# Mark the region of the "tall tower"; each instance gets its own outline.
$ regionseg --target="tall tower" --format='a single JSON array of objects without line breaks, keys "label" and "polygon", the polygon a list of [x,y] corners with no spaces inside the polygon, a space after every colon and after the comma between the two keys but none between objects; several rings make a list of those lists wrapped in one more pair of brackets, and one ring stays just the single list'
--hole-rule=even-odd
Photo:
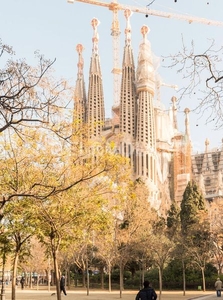
[{"label": "tall tower", "polygon": [[100,61],[98,53],[98,39],[99,41],[97,30],[97,26],[99,25],[99,21],[95,18],[91,22],[93,29],[94,33],[92,39],[93,45],[91,61],[90,65],[89,78],[88,101],[87,110],[87,121],[89,128],[89,137],[91,138],[100,136],[104,125],[105,117],[104,102],[104,98],[102,82],[102,76],[101,72]]},{"label": "tall tower", "polygon": [[77,63],[78,70],[76,83],[75,87],[74,98],[74,106],[73,127],[73,131],[77,130],[82,127],[82,125],[86,123],[86,105],[87,101],[86,94],[83,70],[84,63],[82,54],[83,50],[83,46],[79,43],[76,47],[76,49],[78,53],[78,65]]},{"label": "tall tower", "polygon": [[180,204],[182,200],[183,193],[188,183],[192,178],[191,149],[192,149],[191,144],[190,132],[189,113],[190,111],[187,107],[184,111],[185,115],[185,134],[179,133],[175,135],[173,139],[174,143],[173,162],[173,177],[174,195],[174,199]]},{"label": "tall tower", "polygon": [[125,10],[126,23],[125,36],[125,44],[123,57],[122,70],[121,90],[120,101],[120,129],[121,137],[122,141],[120,147],[120,151],[123,156],[130,158],[132,164],[133,162],[133,158],[134,150],[133,148],[135,135],[136,123],[136,101],[135,78],[135,68],[134,64],[133,51],[131,45],[131,29],[130,22],[131,10]]},{"label": "tall tower", "polygon": [[149,187],[150,193],[150,202],[156,202],[156,196],[158,191],[156,183],[157,185],[156,154],[156,148],[155,125],[153,101],[155,90],[155,76],[150,43],[147,39],[147,34],[150,29],[146,26],[142,26],[141,31],[143,36],[143,40],[140,46],[138,58],[138,64],[136,76],[136,89],[138,97],[137,119],[136,140],[136,176],[144,179]]}]

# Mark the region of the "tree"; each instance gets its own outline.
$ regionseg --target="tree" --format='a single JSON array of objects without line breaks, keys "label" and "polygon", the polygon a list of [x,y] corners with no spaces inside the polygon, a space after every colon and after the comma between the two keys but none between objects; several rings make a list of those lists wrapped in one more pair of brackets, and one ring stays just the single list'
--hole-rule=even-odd
[{"label": "tree", "polygon": [[[46,251],[43,246],[37,239],[36,236],[32,236],[29,241],[29,255],[23,259],[19,261],[19,269],[25,273],[25,274],[29,274],[29,278],[27,278],[27,282],[32,289],[33,282],[35,283],[38,290],[39,286],[39,276],[42,272],[47,275],[48,285],[49,288],[50,279],[49,281],[50,274],[50,270],[51,272],[49,261],[50,263],[50,258],[46,256]],[[33,281],[33,274],[35,274],[35,280]]]},{"label": "tree", "polygon": [[[39,127],[25,128],[22,131],[23,134],[22,139],[16,133],[8,135],[5,131],[0,142],[1,155],[0,156],[0,191],[3,196],[2,201],[0,201],[0,220],[4,214],[4,205],[14,199],[29,198],[34,198],[40,200],[44,200],[51,196],[60,194],[78,184],[82,182],[95,179],[102,174],[117,168],[116,164],[118,161],[124,163],[124,159],[119,155],[113,155],[107,151],[105,143],[102,141],[100,155],[97,155],[97,162],[95,161],[95,154],[90,150],[94,148],[97,149],[98,145],[90,144],[85,146],[84,151],[81,145],[72,145],[71,138],[71,123],[60,122],[60,125],[51,124],[48,128],[37,128]],[[71,148],[76,150],[71,151]],[[58,122],[60,120],[58,115]]]},{"label": "tree", "polygon": [[180,212],[179,207],[175,204],[177,203],[172,203],[169,210],[168,209],[167,216],[167,232],[170,239],[172,239],[177,240],[178,238],[179,231],[180,227]]},{"label": "tree", "polygon": [[4,227],[5,226],[1,226],[0,239],[0,253],[2,261],[2,268],[1,273],[2,271],[1,282],[1,298],[4,298],[5,296],[5,268],[8,256],[9,256],[12,250],[12,244],[10,238],[9,236],[8,238],[8,234]]},{"label": "tree", "polygon": [[35,234],[37,222],[34,221],[31,203],[26,200],[21,200],[13,201],[13,203],[7,203],[5,210],[4,222],[5,230],[7,231],[7,235],[10,240],[11,244],[12,264],[12,300],[16,300],[15,287],[16,289],[17,268],[19,260],[25,259],[29,254],[29,245],[28,243],[31,237]]},{"label": "tree", "polygon": [[209,226],[209,222],[205,213],[201,213],[203,214],[200,214],[200,219],[197,225],[198,226],[193,226],[193,230],[191,232],[192,236],[191,237],[191,243],[186,245],[186,248],[188,253],[192,259],[192,263],[196,265],[200,268],[202,274],[203,290],[204,291],[206,291],[205,273],[205,269],[207,264],[210,259],[210,254],[212,250],[212,244],[210,230]]},{"label": "tree", "polygon": [[[93,218],[85,219],[83,213],[86,212],[86,216],[95,212],[96,207],[102,209],[103,203],[107,202],[105,195],[112,194],[112,184],[117,178],[117,174],[120,173],[119,179],[126,178],[126,171],[130,166],[126,163],[126,159],[115,153],[115,147],[103,141],[99,144],[92,141],[88,141],[84,144],[75,143],[75,134],[78,136],[79,132],[72,134],[72,127],[70,123],[62,122],[56,126],[52,124],[46,128],[42,127],[37,130],[35,127],[22,129],[22,138],[16,133],[9,135],[4,132],[1,139],[0,174],[0,191],[4,196],[1,205],[1,218],[4,218],[4,208],[6,204],[17,200],[26,199],[33,200],[33,205],[38,205],[37,209],[43,209],[39,213],[40,219],[49,225],[42,228],[51,243],[52,254],[54,254],[54,260],[56,263],[56,257],[64,231],[68,234],[63,238],[72,237],[75,231],[68,230],[71,224],[75,224],[81,233],[85,230],[90,229],[84,227],[81,232],[81,224],[88,227],[89,222],[96,224],[100,219],[97,214],[91,215],[97,219],[93,222]],[[58,276],[58,268],[55,264],[55,269]],[[93,149],[101,149],[97,153]],[[69,200],[74,198],[74,203]],[[102,210],[101,216],[105,215]],[[69,195],[69,190],[73,191]]]},{"label": "tree", "polygon": [[18,131],[19,130],[18,125],[24,125],[30,123],[47,123],[51,116],[55,111],[55,106],[59,107],[58,100],[61,100],[61,92],[65,90],[64,81],[52,82],[49,71],[51,70],[55,60],[51,61],[44,58],[44,56],[36,52],[37,63],[37,67],[29,66],[24,59],[16,60],[12,59],[14,54],[13,48],[3,44],[0,40],[0,57],[1,61],[6,62],[5,66],[0,71],[0,83],[1,87],[0,96],[0,113],[1,117],[0,126],[0,132],[2,132],[8,128]]},{"label": "tree", "polygon": [[[112,268],[115,264],[117,261],[117,251],[116,238],[117,220],[112,218],[111,219],[111,223],[107,229],[103,232],[97,232],[95,244],[97,248],[96,256],[104,267],[106,270],[107,275],[108,273],[108,289],[110,293],[112,290],[111,278]],[[102,288],[104,283],[102,281]],[[102,271],[103,273],[103,268]]]},{"label": "tree", "polygon": [[181,228],[183,240],[183,244],[184,248],[191,258],[194,264],[198,265],[202,272],[203,290],[206,291],[205,281],[205,277],[204,272],[206,264],[210,256],[211,245],[210,232],[210,226],[207,212],[205,208],[205,204],[203,196],[199,190],[197,185],[194,181],[188,182],[188,184],[183,195],[183,199],[181,203],[181,209],[180,213],[181,223]]},{"label": "tree", "polygon": [[[26,134],[28,126],[37,128],[44,127],[46,128],[50,123],[51,125],[49,129],[52,133],[52,124],[55,124],[59,120],[58,111],[61,110],[62,106],[66,106],[64,102],[66,88],[64,80],[56,81],[52,75],[51,70],[55,60],[51,61],[44,58],[44,56],[36,52],[37,66],[35,67],[29,66],[24,59],[15,60],[13,56],[15,54],[11,46],[5,45],[0,41],[0,58],[3,66],[0,70],[0,84],[1,88],[0,93],[0,132],[10,136],[15,132],[22,140],[24,143],[24,129],[26,129]],[[17,197],[17,193],[11,194],[3,192],[0,201],[0,220],[3,216],[3,210],[5,203],[12,200]],[[6,157],[4,154],[9,151],[5,151],[4,148],[1,157],[2,163]],[[58,134],[58,129],[53,129],[55,133]],[[27,193],[23,192],[23,197],[25,197]]]},{"label": "tree", "polygon": [[212,260],[212,263],[216,266],[218,270],[218,274],[221,275],[223,271],[223,234],[222,225],[223,227],[222,214],[223,210],[222,209],[222,205],[218,202],[214,203],[210,203],[210,209],[209,214],[210,212],[211,226],[211,238],[213,245],[211,256]]},{"label": "tree", "polygon": [[117,257],[116,257],[120,272],[120,297],[122,297],[122,293],[124,285],[123,275],[124,273],[124,269],[127,263],[128,262],[139,258],[139,254],[143,256],[143,255],[150,246],[151,229],[153,221],[157,216],[156,212],[152,210],[148,201],[148,189],[144,183],[139,179],[129,185],[126,190],[126,195],[123,200],[121,214],[119,214],[119,219],[117,219],[116,228],[116,249]]},{"label": "tree", "polygon": [[164,268],[169,261],[171,257],[172,252],[175,246],[174,241],[169,238],[169,234],[165,219],[162,217],[158,217],[156,221],[153,223],[152,232],[152,236],[150,240],[150,247],[149,251],[151,252],[152,261],[154,265],[158,268],[159,274],[159,288],[160,294],[159,299],[161,300],[162,295],[163,283],[162,285],[163,279],[163,272]]},{"label": "tree", "polygon": [[79,221],[76,209],[74,204],[69,196],[72,196],[68,193],[64,193],[60,196],[53,196],[49,198],[45,201],[36,201],[36,213],[40,222],[39,228],[40,230],[38,235],[41,242],[52,255],[54,267],[55,276],[57,293],[57,299],[60,300],[61,299],[59,282],[60,272],[58,264],[58,254],[61,249],[68,246],[68,241],[72,239],[75,234],[74,227],[74,222],[76,226],[76,236],[80,225],[78,221]]},{"label": "tree", "polygon": [[183,42],[183,49],[176,54],[167,57],[168,63],[168,67],[175,68],[177,69],[177,73],[182,74],[185,83],[183,88],[180,89],[180,99],[193,95],[195,97],[200,94],[201,94],[193,109],[202,115],[208,112],[207,122],[214,122],[217,128],[223,127],[223,108],[222,101],[223,93],[222,84],[223,80],[222,65],[222,57],[223,47],[216,49],[213,39],[210,45],[203,53],[196,53],[196,47],[194,41],[191,42],[191,47],[187,48]]},{"label": "tree", "polygon": [[181,260],[182,264],[182,268],[183,286],[183,295],[187,294],[186,293],[186,284],[185,263],[187,260],[186,252],[184,251],[184,247],[182,247],[184,244],[184,240],[182,239],[181,228],[180,215],[180,211],[176,204],[177,203],[172,203],[167,215],[167,233],[170,239],[174,241],[175,245],[175,249],[173,251],[173,255],[180,260]]},{"label": "tree", "polygon": [[[122,170],[129,168],[124,158],[119,155],[114,153],[116,150],[105,146],[104,143],[100,144],[100,151],[96,156],[93,150],[99,147],[99,143],[94,144],[90,142],[90,149],[85,144],[84,151],[77,153],[72,152],[72,156],[69,161],[66,156],[63,157],[64,163],[68,161],[69,168],[68,173],[63,174],[63,180],[60,187],[63,191],[63,193],[49,195],[45,200],[41,199],[35,200],[36,206],[36,212],[40,221],[40,239],[45,245],[51,251],[54,263],[54,267],[56,278],[57,294],[58,300],[60,300],[59,277],[58,254],[61,250],[69,248],[72,252],[72,243],[70,242],[74,240],[80,244],[87,246],[90,242],[89,235],[92,231],[97,231],[99,228],[104,227],[110,214],[107,210],[108,195],[112,193],[112,183],[114,182],[115,174],[119,173],[120,167]],[[66,176],[70,178],[76,179],[76,183],[68,189],[63,189],[63,184],[66,184]],[[88,262],[88,256],[84,255],[85,262]],[[125,178],[125,172],[120,177]]]},{"label": "tree", "polygon": [[187,234],[191,227],[192,227],[197,224],[199,220],[199,216],[198,212],[201,211],[205,211],[205,207],[204,198],[200,191],[196,183],[192,180],[193,181],[189,181],[183,195],[183,198],[181,204],[180,218],[181,222],[181,229],[183,234],[187,235]]}]

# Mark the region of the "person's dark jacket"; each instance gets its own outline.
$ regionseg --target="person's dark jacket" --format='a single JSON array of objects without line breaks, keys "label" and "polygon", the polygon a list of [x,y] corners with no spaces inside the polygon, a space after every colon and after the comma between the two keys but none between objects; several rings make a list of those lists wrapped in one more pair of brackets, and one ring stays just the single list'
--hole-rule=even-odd
[{"label": "person's dark jacket", "polygon": [[155,300],[157,299],[157,295],[154,289],[150,287],[146,288],[144,288],[140,290],[136,296],[135,300],[140,300],[138,299],[145,300]]},{"label": "person's dark jacket", "polygon": [[60,287],[65,287],[65,277],[63,275],[60,280]]}]

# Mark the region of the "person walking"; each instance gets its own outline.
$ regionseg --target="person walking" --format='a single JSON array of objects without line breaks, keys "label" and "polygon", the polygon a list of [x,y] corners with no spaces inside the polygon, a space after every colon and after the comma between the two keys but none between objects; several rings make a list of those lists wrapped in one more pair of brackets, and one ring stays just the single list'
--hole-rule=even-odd
[{"label": "person walking", "polygon": [[222,280],[221,282],[220,278],[217,278],[217,281],[215,282],[215,286],[217,297],[221,297],[222,284]]},{"label": "person walking", "polygon": [[64,293],[64,295],[67,295],[65,287],[65,277],[66,276],[62,275],[60,281],[60,291]]},{"label": "person walking", "polygon": [[140,300],[138,299],[145,300],[155,300],[157,299],[157,295],[155,291],[151,286],[150,288],[150,282],[146,280],[143,284],[144,288],[139,291],[136,296],[135,300]]},{"label": "person walking", "polygon": [[20,281],[22,291],[24,289],[25,279],[22,275],[22,277]]}]

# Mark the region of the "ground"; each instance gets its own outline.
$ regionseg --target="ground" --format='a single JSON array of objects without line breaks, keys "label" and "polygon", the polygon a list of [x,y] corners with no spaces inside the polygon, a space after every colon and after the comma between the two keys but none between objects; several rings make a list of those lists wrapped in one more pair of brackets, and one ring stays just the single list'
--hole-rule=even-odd
[{"label": "ground", "polygon": [[[120,299],[120,295],[119,291],[113,291],[109,293],[108,291],[89,291],[89,295],[87,295],[87,291],[79,290],[67,290],[67,296],[62,295],[62,298],[66,298],[67,300],[71,299],[86,300],[115,300]],[[162,295],[159,295],[159,292],[157,291],[158,296],[158,300],[190,300],[195,299],[197,300],[201,298],[206,299],[215,299],[216,297],[215,291],[210,291],[206,292],[200,291],[187,291],[185,296],[182,291],[177,292],[175,291],[162,292]],[[16,291],[16,300],[40,300],[54,299],[56,300],[55,289],[51,288],[51,291],[40,289],[42,290],[31,289],[33,290],[27,289],[22,290],[18,287]],[[136,295],[137,291],[123,291],[122,296],[122,300],[134,300]],[[5,300],[11,299],[11,294],[10,289],[8,286],[6,289]]]}]

